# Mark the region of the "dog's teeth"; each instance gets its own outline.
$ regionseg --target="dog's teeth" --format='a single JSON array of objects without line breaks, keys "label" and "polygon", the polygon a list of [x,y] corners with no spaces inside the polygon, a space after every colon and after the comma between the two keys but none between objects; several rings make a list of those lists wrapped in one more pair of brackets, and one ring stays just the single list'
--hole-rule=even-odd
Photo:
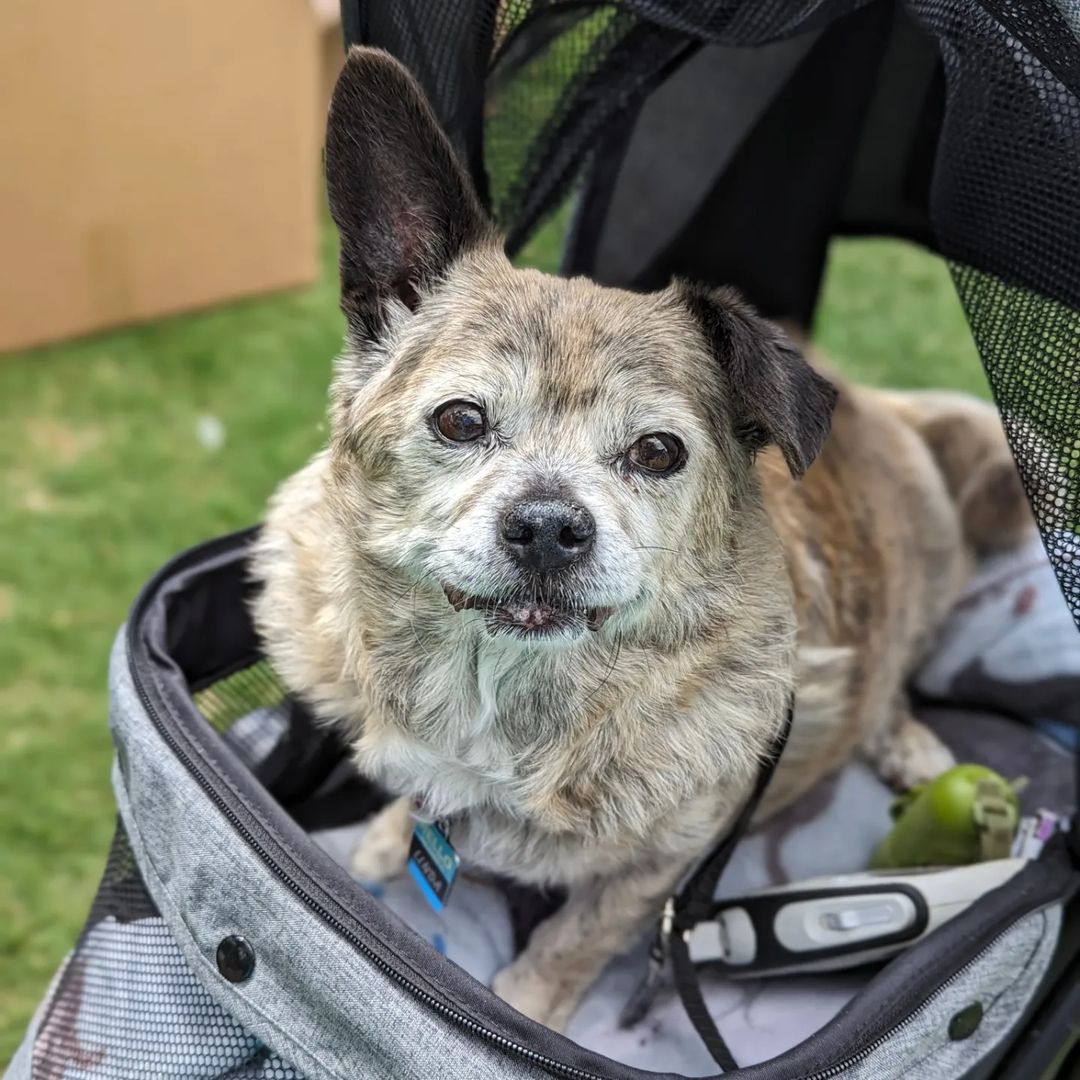
[{"label": "dog's teeth", "polygon": [[611,607],[599,607],[561,612],[548,601],[527,599],[504,602],[472,596],[453,586],[443,584],[446,599],[457,613],[467,610],[480,610],[490,613],[505,625],[515,626],[524,631],[534,631],[549,628],[574,615],[580,618],[583,613],[588,629],[598,632],[615,610]]},{"label": "dog's teeth", "polygon": [[447,599],[456,612],[460,612],[468,607],[472,606],[472,601],[462,591],[452,587],[444,586],[444,591]]}]

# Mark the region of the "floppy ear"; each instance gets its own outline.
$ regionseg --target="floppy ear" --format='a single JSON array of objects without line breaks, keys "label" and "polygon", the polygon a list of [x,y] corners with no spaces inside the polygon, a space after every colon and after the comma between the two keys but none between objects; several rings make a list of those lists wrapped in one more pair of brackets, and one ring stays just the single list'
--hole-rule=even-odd
[{"label": "floppy ear", "polygon": [[385,322],[387,301],[396,299],[415,311],[425,290],[470,246],[494,239],[494,232],[466,175],[416,81],[398,61],[382,50],[353,46],[337,82],[330,106],[325,154],[330,211],[341,236],[341,304],[354,333],[372,341],[378,338]]},{"label": "floppy ear", "polygon": [[727,393],[729,418],[736,438],[752,452],[772,443],[780,449],[794,478],[800,478],[816,457],[827,437],[837,394],[834,385],[814,370],[778,326],[761,317],[733,289],[712,289],[680,282],[676,289],[705,334],[721,370]]}]

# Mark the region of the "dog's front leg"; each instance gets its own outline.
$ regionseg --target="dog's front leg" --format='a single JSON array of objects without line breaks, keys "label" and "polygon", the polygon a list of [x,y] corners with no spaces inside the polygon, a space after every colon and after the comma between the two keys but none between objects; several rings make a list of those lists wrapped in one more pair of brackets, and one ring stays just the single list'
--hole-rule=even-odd
[{"label": "dog's front leg", "polygon": [[392,879],[405,871],[409,855],[410,838],[413,830],[412,801],[406,797],[399,797],[382,807],[362,834],[351,854],[350,867],[352,875],[363,882],[371,884],[381,883]]},{"label": "dog's front leg", "polygon": [[525,950],[514,961],[495,976],[493,991],[524,1015],[557,1030],[564,1030],[585,991],[614,956],[631,948],[653,920],[659,917],[665,901],[688,865],[680,860],[659,865],[630,867],[618,874],[590,879],[570,890],[565,904],[535,929]]}]

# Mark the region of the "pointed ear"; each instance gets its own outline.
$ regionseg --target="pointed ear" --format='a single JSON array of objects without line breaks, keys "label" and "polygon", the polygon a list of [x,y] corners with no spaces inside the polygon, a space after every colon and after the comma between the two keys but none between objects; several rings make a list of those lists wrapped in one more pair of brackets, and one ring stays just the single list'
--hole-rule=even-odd
[{"label": "pointed ear", "polygon": [[353,332],[368,340],[377,339],[386,321],[386,302],[396,299],[415,311],[424,292],[467,248],[496,238],[468,178],[417,83],[400,63],[383,50],[352,47],[337,82],[330,105],[325,155],[329,206],[341,238],[341,304]]},{"label": "pointed ear", "polygon": [[837,394],[834,385],[814,370],[778,326],[761,317],[733,289],[714,289],[678,282],[675,288],[701,328],[721,370],[726,391],[727,417],[737,439],[752,452],[772,443],[780,449],[794,478],[800,478],[816,457],[828,434]]}]

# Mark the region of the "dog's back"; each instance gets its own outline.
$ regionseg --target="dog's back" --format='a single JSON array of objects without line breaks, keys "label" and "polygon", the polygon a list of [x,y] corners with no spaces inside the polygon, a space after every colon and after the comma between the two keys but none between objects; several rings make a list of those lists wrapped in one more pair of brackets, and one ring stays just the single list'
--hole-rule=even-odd
[{"label": "dog's back", "polygon": [[763,456],[758,467],[768,513],[784,545],[795,593],[799,627],[799,721],[785,760],[788,766],[769,802],[771,810],[799,794],[803,777],[828,773],[862,744],[885,775],[901,786],[917,781],[948,763],[943,751],[911,717],[901,688],[932,642],[935,631],[955,601],[980,551],[1014,546],[1032,525],[1028,504],[995,411],[985,403],[962,394],[882,391],[844,384],[829,373],[841,387],[829,438],[815,463],[799,483],[794,483],[771,452]]},{"label": "dog's back", "polygon": [[966,541],[978,553],[1015,548],[1033,526],[1030,508],[1003,430],[998,410],[990,403],[959,392],[931,390],[871,392],[881,406],[892,410],[920,434],[931,451],[959,512]]}]

